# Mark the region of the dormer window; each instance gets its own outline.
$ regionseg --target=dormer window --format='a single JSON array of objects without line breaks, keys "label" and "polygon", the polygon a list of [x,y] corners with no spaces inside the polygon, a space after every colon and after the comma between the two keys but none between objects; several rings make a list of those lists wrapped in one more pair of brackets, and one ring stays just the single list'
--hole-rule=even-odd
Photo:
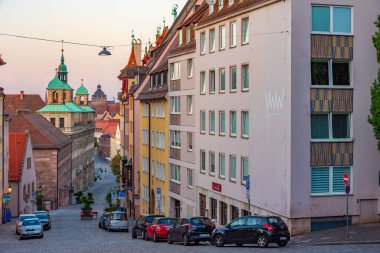
[{"label": "dormer window", "polygon": [[219,0],[219,9],[220,11],[223,7],[223,4],[224,0]]},{"label": "dormer window", "polygon": [[181,46],[183,42],[183,39],[182,30],[183,29],[179,30],[179,46]]},{"label": "dormer window", "polygon": [[232,5],[234,2],[234,0],[229,0],[229,5]]},{"label": "dormer window", "polygon": [[186,42],[189,43],[190,41],[190,27],[187,27],[186,30]]},{"label": "dormer window", "polygon": [[153,85],[153,78],[154,80],[153,76],[151,76],[150,83],[150,89],[152,89]]},{"label": "dormer window", "polygon": [[210,14],[213,13],[214,9],[214,5],[210,4],[209,7],[209,12]]}]

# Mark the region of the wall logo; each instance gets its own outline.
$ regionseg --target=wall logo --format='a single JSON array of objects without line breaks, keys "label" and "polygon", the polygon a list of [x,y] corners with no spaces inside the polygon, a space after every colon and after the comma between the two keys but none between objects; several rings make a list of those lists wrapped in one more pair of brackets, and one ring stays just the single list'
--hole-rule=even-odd
[{"label": "wall logo", "polygon": [[271,111],[281,111],[284,105],[285,94],[285,90],[284,89],[280,90],[280,91],[276,89],[277,90],[265,91],[265,98],[266,108]]}]

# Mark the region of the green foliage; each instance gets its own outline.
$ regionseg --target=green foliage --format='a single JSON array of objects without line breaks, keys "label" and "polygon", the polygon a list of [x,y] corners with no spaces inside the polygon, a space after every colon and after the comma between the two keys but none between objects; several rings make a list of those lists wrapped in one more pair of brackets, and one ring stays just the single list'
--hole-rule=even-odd
[{"label": "green foliage", "polygon": [[83,203],[81,202],[81,198],[83,194],[83,192],[81,191],[78,192],[73,194],[76,198],[76,202],[79,204]]},{"label": "green foliage", "polygon": [[84,204],[82,208],[81,209],[81,210],[88,211],[92,210],[91,203],[92,205],[93,201],[92,203],[88,196],[82,195],[80,198],[81,202]]},{"label": "green foliage", "polygon": [[120,164],[121,158],[120,154],[118,154],[114,156],[111,161],[110,167],[112,172],[115,176],[116,178],[116,182],[119,182],[120,176]]},{"label": "green foliage", "polygon": [[45,207],[43,203],[43,199],[44,197],[42,193],[38,192],[36,196],[36,200],[37,210],[45,210]]},{"label": "green foliage", "polygon": [[[375,80],[371,88],[371,101],[370,114],[368,118],[368,122],[372,125],[375,138],[377,139],[377,147],[380,152],[380,68],[378,72],[377,80]],[[374,35],[372,38],[373,43],[377,53],[377,61],[380,65],[380,16],[378,16],[378,18],[375,24],[378,30]]]},{"label": "green foliage", "polygon": [[111,192],[108,192],[106,195],[105,199],[108,205],[109,206],[105,208],[104,211],[107,212],[117,211],[118,209],[119,204],[120,206],[120,201],[118,198],[115,205],[112,204],[112,199]]}]

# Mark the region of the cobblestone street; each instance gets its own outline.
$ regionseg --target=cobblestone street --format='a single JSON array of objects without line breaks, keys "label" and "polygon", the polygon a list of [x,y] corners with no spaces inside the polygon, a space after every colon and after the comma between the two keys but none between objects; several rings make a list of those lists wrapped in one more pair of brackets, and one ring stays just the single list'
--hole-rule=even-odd
[{"label": "cobblestone street", "polygon": [[[45,231],[43,239],[32,239],[20,241],[18,236],[15,233],[15,225],[14,220],[9,224],[0,226],[0,252],[13,253],[40,253],[44,252],[49,253],[86,253],[105,252],[150,253],[154,252],[161,253],[186,251],[195,253],[214,252],[228,253],[233,252],[245,253],[252,252],[319,252],[323,253],[340,252],[380,252],[380,245],[376,244],[313,246],[302,246],[291,242],[290,245],[284,248],[279,248],[274,245],[267,249],[260,249],[255,246],[251,245],[239,248],[233,246],[229,247],[217,248],[206,243],[195,246],[185,247],[179,244],[169,245],[165,242],[155,243],[151,242],[146,242],[140,239],[134,240],[131,239],[131,233],[119,232],[108,232],[98,228],[98,220],[80,220],[80,211],[81,205],[72,205],[72,206],[53,211],[51,212],[52,224],[52,229],[49,231]],[[94,209],[101,213],[106,204],[104,198],[107,191],[115,185],[114,177],[111,173],[109,168],[107,168],[107,173],[100,173],[102,180],[98,180],[88,191],[94,194],[95,202]],[[101,159],[101,163],[97,162],[96,166],[104,168],[108,165],[105,160]]]}]

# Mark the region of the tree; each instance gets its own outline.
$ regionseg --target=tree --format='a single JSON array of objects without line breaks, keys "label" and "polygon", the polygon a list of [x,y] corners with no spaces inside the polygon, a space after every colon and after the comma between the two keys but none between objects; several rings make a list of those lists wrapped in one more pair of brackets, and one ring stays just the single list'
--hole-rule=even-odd
[{"label": "tree", "polygon": [[112,171],[116,178],[116,182],[119,182],[120,176],[120,164],[121,158],[120,154],[118,154],[114,156],[111,161],[110,168],[111,166],[111,171]]},{"label": "tree", "polygon": [[36,196],[36,200],[37,210],[45,210],[45,207],[43,203],[43,199],[44,197],[42,193],[40,192],[38,192]]},{"label": "tree", "polygon": [[[372,125],[373,129],[374,135],[377,141],[377,147],[380,152],[380,69],[379,69],[377,78],[374,82],[371,88],[371,101],[370,114],[368,118],[368,122]],[[373,24],[375,24],[378,30],[374,35],[372,38],[373,43],[376,50],[377,56],[377,61],[380,65],[380,17],[379,15],[377,21]]]}]

